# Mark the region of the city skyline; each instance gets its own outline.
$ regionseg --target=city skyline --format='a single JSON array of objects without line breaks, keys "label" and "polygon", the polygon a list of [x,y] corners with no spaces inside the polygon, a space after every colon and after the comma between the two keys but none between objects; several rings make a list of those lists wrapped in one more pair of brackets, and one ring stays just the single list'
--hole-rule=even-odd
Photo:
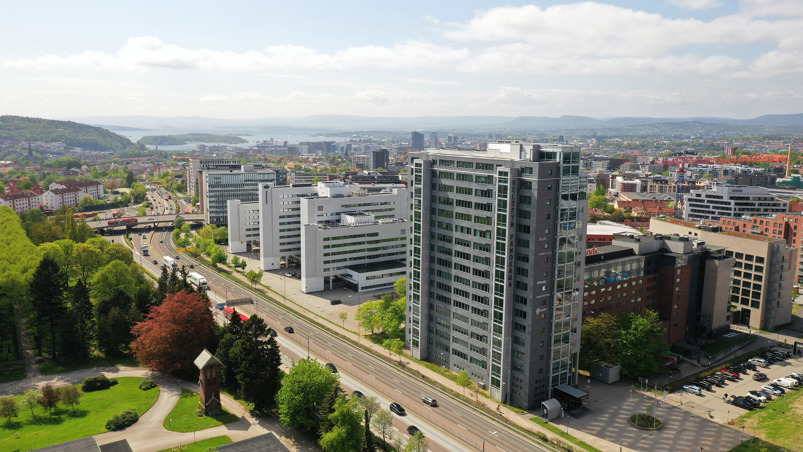
[{"label": "city skyline", "polygon": [[395,4],[306,2],[304,6],[285,4],[190,2],[115,4],[70,3],[14,4],[5,9],[10,20],[0,33],[6,45],[0,52],[0,113],[62,119],[89,116],[200,116],[234,119],[342,114],[364,116],[441,116],[464,115],[545,116],[580,115],[601,118],[620,116],[722,116],[742,118],[799,112],[802,41],[795,33],[803,23],[803,4],[790,0],[668,0],[646,4],[630,0],[597,2],[543,1],[533,4],[516,0],[500,7],[476,1],[432,4],[418,1]]}]

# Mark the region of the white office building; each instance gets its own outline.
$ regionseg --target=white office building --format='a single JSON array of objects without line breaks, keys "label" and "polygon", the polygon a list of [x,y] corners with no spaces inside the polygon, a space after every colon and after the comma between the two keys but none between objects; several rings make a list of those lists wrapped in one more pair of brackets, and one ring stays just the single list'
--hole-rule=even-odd
[{"label": "white office building", "polygon": [[685,197],[684,212],[684,220],[688,221],[705,220],[718,220],[723,217],[739,218],[746,215],[771,215],[777,213],[783,213],[788,211],[788,206],[786,202],[780,200],[766,188],[747,186],[717,186],[712,190],[693,190]]}]

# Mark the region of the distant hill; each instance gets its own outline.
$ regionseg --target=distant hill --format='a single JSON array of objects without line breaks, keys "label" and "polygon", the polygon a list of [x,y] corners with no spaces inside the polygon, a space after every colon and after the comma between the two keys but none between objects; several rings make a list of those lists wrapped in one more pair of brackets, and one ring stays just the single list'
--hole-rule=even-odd
[{"label": "distant hill", "polygon": [[205,133],[190,133],[186,134],[168,135],[145,136],[138,140],[138,144],[151,145],[183,145],[189,143],[208,143],[231,144],[240,144],[249,142],[247,140],[235,135],[224,135]]},{"label": "distant hill", "polygon": [[15,116],[0,116],[0,138],[13,139],[27,141],[54,142],[63,142],[69,147],[77,147],[89,150],[102,151],[118,151],[126,149],[134,145],[129,139],[102,128],[74,122]]}]

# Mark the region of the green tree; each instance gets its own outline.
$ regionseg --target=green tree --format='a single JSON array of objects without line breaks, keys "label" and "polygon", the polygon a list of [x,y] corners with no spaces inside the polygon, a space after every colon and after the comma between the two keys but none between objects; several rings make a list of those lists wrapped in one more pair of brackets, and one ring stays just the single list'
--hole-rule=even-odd
[{"label": "green tree", "polygon": [[235,255],[234,255],[231,260],[231,263],[232,265],[235,269],[239,267],[240,261],[240,257]]},{"label": "green tree", "polygon": [[387,436],[392,433],[393,414],[389,411],[383,409],[376,412],[373,417],[371,423],[375,429],[379,432],[382,437],[384,449],[387,449]]},{"label": "green tree", "polygon": [[392,339],[384,340],[382,347],[397,355],[401,364],[401,353],[404,348],[404,342],[397,338]]},{"label": "green tree", "polygon": [[253,403],[256,411],[267,412],[275,406],[276,395],[279,390],[281,379],[280,367],[281,363],[281,355],[274,334],[269,333],[269,328],[259,316],[254,315],[243,323],[243,330],[242,337],[239,342],[240,362],[237,378],[243,398],[248,401]]},{"label": "green tree", "polygon": [[213,240],[218,244],[228,244],[228,231],[227,227],[223,226],[215,229],[213,233]]},{"label": "green tree", "polygon": [[252,288],[256,288],[256,286],[260,283],[262,279],[264,274],[264,270],[255,271],[250,269],[246,275],[246,278],[252,286]]},{"label": "green tree", "polygon": [[426,452],[428,449],[428,441],[424,435],[419,431],[407,441],[407,443],[404,449],[404,452]]},{"label": "green tree", "polygon": [[341,395],[334,404],[334,412],[328,416],[333,426],[331,430],[322,433],[320,444],[323,450],[329,452],[349,452],[360,451],[364,443],[364,430],[361,421],[362,415],[356,402],[352,399],[348,399]]},{"label": "green tree", "polygon": [[189,226],[184,217],[180,216],[176,216],[174,220],[173,221],[173,225],[175,229],[183,230],[182,229],[183,227],[186,223],[189,230]]},{"label": "green tree", "polygon": [[100,268],[103,256],[101,251],[94,246],[87,243],[79,243],[74,246],[72,262],[73,268],[73,274],[77,274],[78,277],[86,281]]},{"label": "green tree", "polygon": [[280,419],[285,425],[304,429],[314,434],[318,433],[320,423],[319,410],[325,400],[339,385],[338,374],[332,373],[316,360],[311,358],[305,358],[294,365],[282,381],[281,387],[276,397]]},{"label": "green tree", "polygon": [[[106,356],[119,356],[127,352],[131,343],[134,339],[131,331],[134,324],[142,319],[141,315],[134,305],[129,301],[128,307],[124,307],[112,306],[106,314],[99,314],[97,318],[97,338],[98,346]],[[124,294],[121,294],[122,298],[126,298]]]},{"label": "green tree", "polygon": [[619,320],[613,315],[607,313],[603,313],[597,316],[584,318],[581,330],[580,365],[582,369],[589,370],[602,365],[612,365],[619,362],[618,350],[619,348],[619,339],[621,335]]},{"label": "green tree", "polygon": [[212,264],[216,266],[220,264],[225,264],[227,261],[227,256],[225,250],[217,246],[212,253],[210,257]]},{"label": "green tree", "polygon": [[376,333],[377,330],[381,330],[383,323],[382,313],[381,309],[383,304],[381,300],[374,301],[369,301],[364,303],[358,307],[355,319],[359,322],[361,327],[366,331],[370,331],[372,335]]},{"label": "green tree", "polygon": [[2,397],[0,400],[0,417],[5,417],[7,420],[7,424],[10,424],[12,417],[17,417],[19,413],[19,409],[15,399],[11,397]]},{"label": "green tree", "polygon": [[131,171],[127,171],[124,178],[123,183],[122,182],[123,187],[131,187],[135,179],[135,174]]},{"label": "green tree", "polygon": [[363,433],[363,442],[361,452],[376,452],[376,446],[374,443],[374,436],[371,430],[370,418],[368,410],[364,410]]},{"label": "green tree", "polygon": [[[121,292],[127,295],[132,300],[136,290],[136,282],[127,265],[119,260],[113,260],[95,273],[91,280],[91,298],[97,303],[104,300],[108,300],[114,295]],[[116,245],[112,244],[110,247]]]},{"label": "green tree", "polygon": [[70,304],[71,317],[74,321],[77,338],[79,356],[84,357],[89,357],[90,349],[94,337],[95,325],[95,320],[93,310],[93,306],[90,299],[89,290],[83,279],[79,279],[71,290],[71,306]]},{"label": "green tree", "polygon": [[465,395],[465,389],[469,387],[473,384],[473,381],[466,371],[467,370],[463,369],[457,378],[457,384],[462,387],[464,388],[464,397]]},{"label": "green tree", "polygon": [[342,311],[338,313],[338,317],[341,319],[343,328],[345,328],[344,324],[348,317],[348,313],[344,311]]},{"label": "green tree", "polygon": [[229,388],[239,391],[239,383],[237,380],[237,374],[240,373],[240,362],[239,357],[241,356],[240,347],[242,343],[238,343],[238,338],[232,334],[226,333],[219,343],[215,355],[222,362],[222,367],[221,374],[222,384]]},{"label": "green tree", "polygon": [[621,327],[621,334],[618,342],[620,361],[623,376],[631,379],[656,374],[660,369],[661,357],[669,347],[663,338],[664,329],[657,312],[647,309],[643,315],[624,314],[620,317]]},{"label": "green tree", "polygon": [[38,401],[39,397],[39,392],[32,388],[28,388],[25,392],[21,397],[21,404],[31,410],[31,415],[33,419],[36,419],[34,408],[39,405]]},{"label": "green tree", "polygon": [[63,403],[72,407],[74,414],[75,412],[75,405],[80,404],[80,399],[83,394],[79,388],[74,385],[62,387],[58,390],[60,399]]},{"label": "green tree", "polygon": [[398,299],[406,300],[407,277],[400,277],[394,284],[394,288]]},{"label": "green tree", "polygon": [[44,257],[37,268],[29,288],[32,302],[37,321],[37,328],[42,336],[46,336],[44,326],[49,327],[50,351],[54,357],[58,356],[56,345],[57,328],[62,320],[66,311],[66,306],[64,300],[65,289],[67,285],[66,276],[56,261],[49,257]]},{"label": "green tree", "polygon": [[103,251],[101,264],[105,266],[116,260],[120,261],[126,265],[129,265],[133,263],[133,253],[127,246],[122,243],[111,243]]},{"label": "green tree", "polygon": [[144,216],[146,215],[146,211],[145,207],[141,206],[140,206],[137,211],[136,215],[140,217]]},{"label": "green tree", "polygon": [[90,207],[94,205],[94,199],[89,195],[84,195],[80,200],[78,204],[78,207],[79,211],[83,211]]}]

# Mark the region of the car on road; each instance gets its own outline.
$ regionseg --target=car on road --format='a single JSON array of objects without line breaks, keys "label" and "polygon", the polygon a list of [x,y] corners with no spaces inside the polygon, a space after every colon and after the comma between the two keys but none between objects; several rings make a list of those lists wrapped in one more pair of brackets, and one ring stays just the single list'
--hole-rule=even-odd
[{"label": "car on road", "polygon": [[192,264],[190,264],[189,267],[190,269],[194,269],[194,265]]},{"label": "car on road", "polygon": [[155,219],[154,217],[150,217],[149,216],[148,221],[154,221]]},{"label": "car on road", "polygon": [[158,264],[157,260],[153,260],[153,262],[152,260],[153,264],[158,265]]},{"label": "car on road", "polygon": [[333,373],[338,373],[336,366],[330,363],[326,363],[325,366],[325,368],[329,370]]},{"label": "car on road", "polygon": [[748,402],[744,397],[735,397],[729,401],[729,403],[737,407],[744,409],[748,411],[753,411],[754,407],[752,403]]},{"label": "car on road", "polygon": [[284,329],[284,331],[291,334],[294,333],[294,328],[291,326],[286,326]]},{"label": "car on road", "polygon": [[179,260],[180,258],[180,256],[179,255],[175,255],[174,259]]},{"label": "car on road", "polygon": [[697,395],[702,395],[703,393],[702,389],[700,387],[693,385],[684,385],[682,389],[687,392],[690,393]]},{"label": "car on road", "polygon": [[425,396],[423,397],[422,398],[422,402],[432,407],[433,407],[437,406],[437,402],[435,398],[429,396]]},{"label": "car on road", "polygon": [[778,388],[772,385],[766,384],[768,385],[762,385],[760,389],[764,392],[768,392],[771,394],[775,396],[780,396],[784,394],[785,392],[780,388]]},{"label": "car on road", "polygon": [[390,411],[396,414],[401,416],[406,415],[406,411],[404,409],[400,404],[396,402],[392,402],[389,406]]},{"label": "car on road", "polygon": [[293,276],[292,273],[288,272],[287,272],[283,275],[287,277],[291,277]]},{"label": "car on road", "polygon": [[414,425],[410,425],[407,429],[407,433],[411,436],[415,436],[416,434],[420,432],[420,429]]},{"label": "car on road", "polygon": [[338,299],[335,299],[330,301],[330,305],[338,305],[342,303],[342,300]]},{"label": "car on road", "polygon": [[763,381],[768,379],[767,375],[764,373],[760,372],[756,372],[752,377],[754,381]]},{"label": "car on road", "polygon": [[356,390],[352,392],[352,395],[358,398],[363,398],[364,396],[365,395],[361,392],[362,391]]},{"label": "car on road", "polygon": [[767,367],[768,365],[767,361],[764,359],[759,357],[755,357],[748,360],[748,362],[758,366]]},{"label": "car on road", "polygon": [[164,243],[164,241],[163,240],[159,240],[159,243]]}]

